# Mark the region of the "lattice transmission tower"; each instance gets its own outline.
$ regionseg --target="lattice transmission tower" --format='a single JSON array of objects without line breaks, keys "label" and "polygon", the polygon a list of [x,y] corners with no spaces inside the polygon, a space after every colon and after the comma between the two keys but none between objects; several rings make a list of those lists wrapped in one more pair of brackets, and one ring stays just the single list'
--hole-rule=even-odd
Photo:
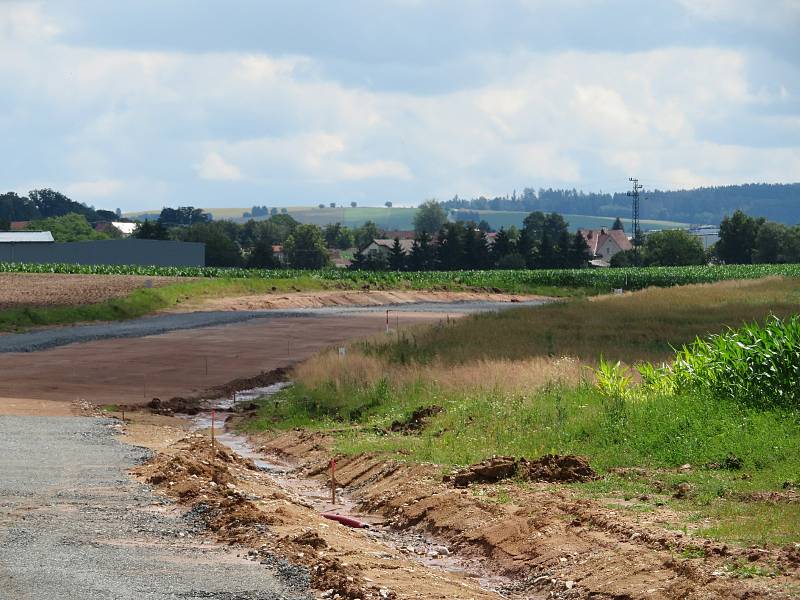
[{"label": "lattice transmission tower", "polygon": [[632,200],[632,241],[634,248],[637,248],[640,240],[640,192],[643,188],[643,185],[639,184],[638,178],[631,177],[629,180],[632,184],[632,190],[626,193]]}]

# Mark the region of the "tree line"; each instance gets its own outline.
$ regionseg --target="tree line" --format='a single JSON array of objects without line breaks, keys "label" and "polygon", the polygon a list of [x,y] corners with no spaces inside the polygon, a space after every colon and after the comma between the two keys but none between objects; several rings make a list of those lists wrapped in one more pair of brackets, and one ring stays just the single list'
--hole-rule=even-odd
[{"label": "tree line", "polygon": [[[276,213],[264,220],[250,220],[243,224],[225,220],[213,221],[207,213],[193,207],[163,209],[158,219],[141,222],[133,234],[135,238],[203,242],[206,246],[206,264],[210,266],[220,266],[260,268],[277,268],[288,266],[295,268],[322,268],[330,265],[329,249],[348,249],[354,246],[363,247],[381,234],[376,225],[369,221],[357,228],[349,228],[337,223],[327,225],[323,228],[312,224],[302,224],[286,213]],[[277,253],[273,250],[280,245],[283,251]]]},{"label": "tree line", "polygon": [[586,240],[580,233],[570,234],[567,223],[559,213],[533,212],[525,218],[521,231],[512,226],[508,229],[502,228],[495,234],[490,242],[486,231],[473,222],[447,222],[442,207],[428,201],[420,209],[415,218],[415,236],[409,250],[405,250],[399,238],[395,238],[388,252],[363,250],[355,255],[351,268],[371,270],[408,270],[412,271],[433,270],[553,268],[579,268],[587,266],[591,256]]},{"label": "tree line", "polygon": [[62,193],[48,188],[31,190],[27,196],[20,196],[14,192],[8,192],[0,195],[0,230],[8,230],[12,221],[36,221],[53,217],[59,217],[71,214],[82,215],[88,223],[119,221],[121,216],[119,209],[112,211],[97,209],[72,200]]},{"label": "tree line", "polygon": [[[641,215],[643,219],[668,220],[700,224],[719,223],[726,215],[730,215],[736,210],[759,214],[770,220],[783,223],[800,223],[800,183],[787,184],[750,184],[695,188],[697,189],[669,191],[655,189],[642,192]],[[510,195],[491,198],[482,197],[470,199],[456,197],[441,204],[448,210],[497,210],[530,212],[535,211],[556,211],[566,214],[575,214],[611,216],[630,213],[630,199],[624,192],[610,193],[585,192],[574,189],[534,189],[527,186],[520,195],[515,191]]]}]

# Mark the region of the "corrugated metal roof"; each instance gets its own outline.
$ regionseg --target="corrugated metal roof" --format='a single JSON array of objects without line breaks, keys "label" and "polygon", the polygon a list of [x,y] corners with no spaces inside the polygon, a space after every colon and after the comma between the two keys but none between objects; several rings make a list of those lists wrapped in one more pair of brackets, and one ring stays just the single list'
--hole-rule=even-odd
[{"label": "corrugated metal roof", "polygon": [[54,239],[50,231],[9,231],[7,232],[0,232],[0,243],[21,242],[54,242]]}]

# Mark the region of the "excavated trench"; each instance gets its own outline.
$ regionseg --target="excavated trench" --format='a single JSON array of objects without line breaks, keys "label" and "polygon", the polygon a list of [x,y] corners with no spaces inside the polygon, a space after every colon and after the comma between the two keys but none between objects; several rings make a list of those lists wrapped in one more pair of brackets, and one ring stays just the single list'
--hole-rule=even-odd
[{"label": "excavated trench", "polygon": [[253,449],[246,436],[234,432],[225,425],[231,416],[238,414],[237,408],[259,398],[270,397],[291,384],[287,381],[271,385],[238,391],[232,397],[216,400],[213,407],[186,418],[190,420],[195,431],[210,430],[213,420],[215,427],[215,439],[242,457],[249,459],[281,487],[321,514],[333,514],[348,517],[366,525],[361,531],[369,538],[386,546],[387,550],[398,551],[408,558],[424,566],[466,576],[476,581],[483,590],[497,594],[501,598],[515,599],[532,598],[530,594],[521,594],[514,591],[521,586],[514,579],[487,572],[486,566],[477,560],[455,556],[442,541],[415,531],[393,529],[388,524],[384,516],[360,511],[357,502],[347,490],[340,487],[336,488],[336,503],[332,504],[330,486],[320,479],[306,475],[294,465],[272,456],[268,461],[264,455]]}]

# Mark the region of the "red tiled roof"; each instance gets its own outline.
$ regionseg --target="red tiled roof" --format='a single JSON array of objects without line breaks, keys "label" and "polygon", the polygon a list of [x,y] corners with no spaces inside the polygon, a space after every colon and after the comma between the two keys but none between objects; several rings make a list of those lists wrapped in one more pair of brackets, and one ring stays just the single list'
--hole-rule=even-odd
[{"label": "red tiled roof", "polygon": [[604,229],[596,230],[585,230],[581,229],[580,231],[588,245],[592,256],[596,255],[598,251],[609,238],[613,239],[619,248],[623,251],[629,250],[633,247],[630,241],[622,230],[608,230]]}]

